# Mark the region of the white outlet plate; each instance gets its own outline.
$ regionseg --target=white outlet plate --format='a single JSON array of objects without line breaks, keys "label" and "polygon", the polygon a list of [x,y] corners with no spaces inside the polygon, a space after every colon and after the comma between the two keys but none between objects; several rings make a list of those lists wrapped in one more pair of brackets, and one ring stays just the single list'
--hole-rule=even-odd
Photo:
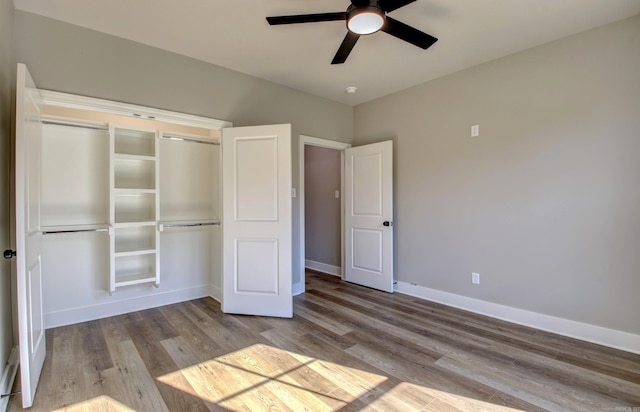
[{"label": "white outlet plate", "polygon": [[472,275],[472,283],[475,284],[480,284],[480,274],[475,272],[473,272]]},{"label": "white outlet plate", "polygon": [[291,193],[292,198],[296,198],[297,194],[296,188],[292,188]]},{"label": "white outlet plate", "polygon": [[337,190],[335,192],[335,197],[336,199],[340,198],[340,192],[341,191]]}]

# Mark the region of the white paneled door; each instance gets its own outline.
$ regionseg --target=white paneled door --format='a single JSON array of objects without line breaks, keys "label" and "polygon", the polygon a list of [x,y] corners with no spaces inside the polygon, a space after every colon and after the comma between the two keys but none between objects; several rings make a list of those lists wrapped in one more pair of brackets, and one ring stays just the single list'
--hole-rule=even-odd
[{"label": "white paneled door", "polygon": [[383,142],[345,149],[345,280],[354,283],[393,293],[393,198],[392,175],[393,171],[392,156],[392,141]]},{"label": "white paneled door", "polygon": [[291,178],[291,125],[271,125],[223,129],[222,145],[223,205],[223,312],[229,313],[281,317],[292,317],[292,287],[291,251],[292,247]]},{"label": "white paneled door", "polygon": [[25,65],[19,63],[17,71],[16,110],[15,179],[16,274],[17,278],[17,300],[22,404],[25,409],[32,405],[36,389],[44,362],[46,350],[43,316],[41,247],[42,239],[40,216],[41,141],[42,133],[40,93],[36,87]]}]

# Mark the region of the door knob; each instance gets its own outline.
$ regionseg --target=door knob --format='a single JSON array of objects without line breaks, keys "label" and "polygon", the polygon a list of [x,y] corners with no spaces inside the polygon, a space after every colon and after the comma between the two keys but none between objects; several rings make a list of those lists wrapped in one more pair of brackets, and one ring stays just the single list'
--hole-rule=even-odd
[{"label": "door knob", "polygon": [[384,226],[388,227],[392,225],[392,222],[388,221],[384,221],[383,223],[383,227]]},{"label": "door knob", "polygon": [[10,259],[16,256],[16,252],[15,250],[7,249],[3,251],[3,257],[6,259]]}]

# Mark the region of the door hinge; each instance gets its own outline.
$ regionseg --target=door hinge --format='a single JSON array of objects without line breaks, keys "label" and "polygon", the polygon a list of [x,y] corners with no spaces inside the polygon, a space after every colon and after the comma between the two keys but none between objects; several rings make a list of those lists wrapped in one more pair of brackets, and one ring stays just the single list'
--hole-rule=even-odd
[{"label": "door hinge", "polygon": [[16,251],[11,249],[6,249],[5,251],[4,249],[3,255],[5,259],[10,259],[16,256]]}]

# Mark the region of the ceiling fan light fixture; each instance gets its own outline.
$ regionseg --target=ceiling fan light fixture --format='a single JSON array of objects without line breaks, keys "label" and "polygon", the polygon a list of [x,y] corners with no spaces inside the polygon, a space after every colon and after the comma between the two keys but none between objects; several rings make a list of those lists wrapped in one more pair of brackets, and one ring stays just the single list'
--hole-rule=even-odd
[{"label": "ceiling fan light fixture", "polygon": [[348,11],[347,26],[348,30],[356,34],[365,35],[374,33],[381,29],[385,20],[384,12],[377,6],[358,7],[358,8],[353,7]]}]

